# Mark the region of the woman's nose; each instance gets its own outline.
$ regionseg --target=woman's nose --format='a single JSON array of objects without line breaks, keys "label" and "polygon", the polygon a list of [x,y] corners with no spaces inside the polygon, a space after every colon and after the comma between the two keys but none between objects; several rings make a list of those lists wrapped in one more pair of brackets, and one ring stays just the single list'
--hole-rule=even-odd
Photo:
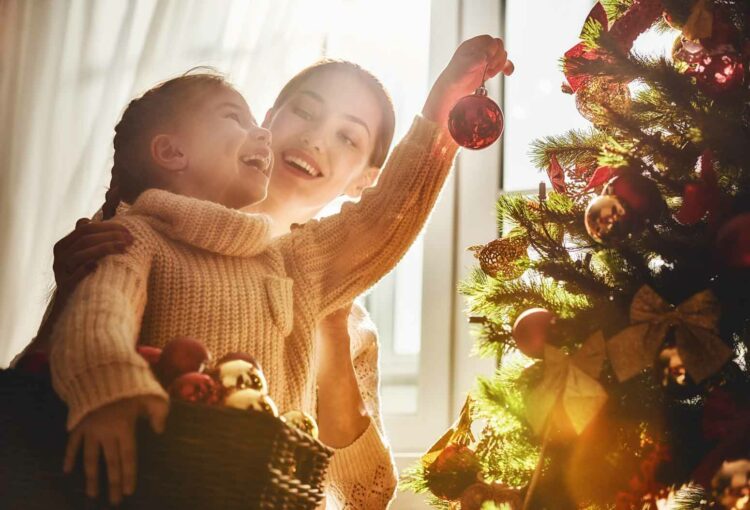
[{"label": "woman's nose", "polygon": [[263,142],[270,145],[272,136],[270,131],[268,129],[259,126],[255,130],[251,135],[255,140],[259,142]]},{"label": "woman's nose", "polygon": [[309,147],[317,151],[320,151],[320,144],[311,137],[309,133],[305,133],[300,137],[301,141],[304,146]]}]

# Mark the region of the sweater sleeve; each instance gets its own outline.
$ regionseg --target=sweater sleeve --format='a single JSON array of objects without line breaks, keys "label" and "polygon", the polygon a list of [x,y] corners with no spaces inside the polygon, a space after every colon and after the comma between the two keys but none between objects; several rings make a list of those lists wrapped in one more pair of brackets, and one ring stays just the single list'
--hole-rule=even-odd
[{"label": "sweater sleeve", "polygon": [[50,359],[53,387],[69,407],[67,426],[73,429],[87,413],[119,399],[151,395],[167,399],[166,393],[153,376],[147,363],[135,350],[147,298],[148,277],[155,243],[148,227],[142,223],[124,220],[136,240],[125,253],[107,256],[99,262],[97,269],[82,280],[71,296],[52,333],[52,349]]},{"label": "sweater sleeve", "polygon": [[371,418],[370,424],[363,434],[349,446],[335,450],[328,471],[328,490],[330,502],[333,508],[344,508],[354,510],[376,510],[385,509],[394,496],[397,484],[397,473],[390,449],[384,438],[379,395],[379,376],[377,331],[362,308],[354,308],[349,323],[354,371],[366,409]]},{"label": "sweater sleeve", "polygon": [[304,285],[295,285],[296,292],[303,294],[316,318],[321,318],[350,302],[358,295],[368,289],[395,266],[414,241],[429,216],[448,174],[458,147],[437,124],[418,116],[407,135],[393,151],[376,187],[365,190],[359,203],[345,203],[340,213],[323,219],[310,221],[277,241],[286,259],[292,277]]}]

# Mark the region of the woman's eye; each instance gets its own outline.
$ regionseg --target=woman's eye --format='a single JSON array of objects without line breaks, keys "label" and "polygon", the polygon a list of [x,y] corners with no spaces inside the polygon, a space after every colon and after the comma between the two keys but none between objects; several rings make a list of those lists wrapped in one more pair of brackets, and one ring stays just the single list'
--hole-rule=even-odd
[{"label": "woman's eye", "polygon": [[301,108],[297,107],[295,107],[293,111],[297,115],[306,120],[310,120],[312,119],[312,115],[307,111]]},{"label": "woman's eye", "polygon": [[343,142],[350,146],[355,147],[357,146],[354,140],[342,132],[340,135],[339,135]]},{"label": "woman's eye", "polygon": [[239,123],[241,123],[241,120],[238,114],[233,112],[226,115],[226,117],[234,120]]}]

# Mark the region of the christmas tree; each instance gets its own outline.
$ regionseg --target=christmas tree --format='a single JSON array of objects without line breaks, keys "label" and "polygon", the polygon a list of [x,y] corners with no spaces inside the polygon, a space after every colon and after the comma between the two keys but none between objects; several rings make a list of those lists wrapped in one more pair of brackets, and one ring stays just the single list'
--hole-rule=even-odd
[{"label": "christmas tree", "polygon": [[[563,87],[592,128],[537,140],[531,150],[537,167],[547,171],[553,188],[534,197],[502,196],[496,206],[501,238],[474,249],[480,266],[461,286],[473,322],[478,323],[478,352],[498,358],[498,370],[492,378],[480,378],[457,421],[402,482],[405,488],[429,494],[436,508],[551,508],[748,508],[750,457],[750,327],[750,3],[746,0],[613,0],[598,2],[583,25],[579,43],[561,59],[565,80]],[[632,50],[635,39],[646,30],[672,31],[676,37],[671,55],[638,55]],[[481,424],[480,433],[472,434],[471,423]]]}]

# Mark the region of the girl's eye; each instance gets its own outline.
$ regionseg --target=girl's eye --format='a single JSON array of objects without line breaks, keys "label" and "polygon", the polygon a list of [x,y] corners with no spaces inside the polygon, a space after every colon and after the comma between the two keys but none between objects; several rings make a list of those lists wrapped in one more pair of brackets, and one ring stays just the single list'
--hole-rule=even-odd
[{"label": "girl's eye", "polygon": [[227,118],[230,118],[234,120],[238,123],[241,123],[241,120],[238,114],[233,112],[226,115]]},{"label": "girl's eye", "polygon": [[297,107],[295,107],[293,111],[297,115],[305,120],[310,120],[312,119],[312,115],[307,111],[301,108]]}]

